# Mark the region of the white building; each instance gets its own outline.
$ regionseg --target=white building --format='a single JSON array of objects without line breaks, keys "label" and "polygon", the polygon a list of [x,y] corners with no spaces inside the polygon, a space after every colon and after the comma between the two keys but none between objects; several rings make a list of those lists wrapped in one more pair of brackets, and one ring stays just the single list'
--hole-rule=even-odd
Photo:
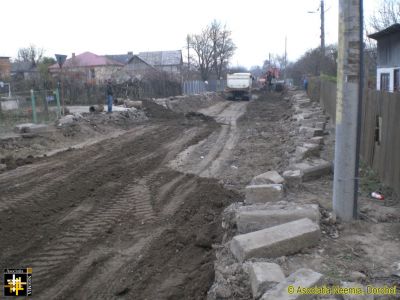
[{"label": "white building", "polygon": [[378,55],[377,66],[377,90],[381,90],[391,92],[400,92],[400,24],[393,24],[393,25],[379,32],[369,35],[370,38],[377,40]]}]

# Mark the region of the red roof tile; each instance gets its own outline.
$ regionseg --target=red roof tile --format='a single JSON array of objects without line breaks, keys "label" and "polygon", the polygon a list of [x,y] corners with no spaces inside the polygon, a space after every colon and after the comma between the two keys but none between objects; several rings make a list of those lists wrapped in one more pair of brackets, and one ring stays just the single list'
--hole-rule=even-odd
[{"label": "red roof tile", "polygon": [[[63,67],[86,67],[107,66],[123,66],[123,64],[111,59],[104,56],[100,56],[90,52],[85,52],[83,53],[75,56],[75,57],[67,59],[64,64]],[[57,62],[48,68],[55,69],[59,68],[59,66]]]}]

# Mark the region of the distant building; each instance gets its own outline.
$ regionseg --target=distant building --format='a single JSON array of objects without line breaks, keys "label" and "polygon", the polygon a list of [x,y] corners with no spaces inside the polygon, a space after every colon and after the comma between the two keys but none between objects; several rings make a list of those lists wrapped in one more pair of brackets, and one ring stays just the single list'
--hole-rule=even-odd
[{"label": "distant building", "polygon": [[393,25],[381,31],[369,35],[370,38],[377,40],[378,57],[377,66],[377,89],[380,90],[392,92],[400,92],[400,24],[393,24]]},{"label": "distant building", "polygon": [[141,52],[138,54],[139,58],[140,58],[149,64],[160,70],[175,76],[181,78],[182,74],[182,69],[183,63],[182,54],[181,50],[176,50],[172,51],[161,51],[145,52]]},{"label": "distant building", "polygon": [[133,52],[129,51],[128,50],[127,54],[121,54],[109,55],[105,55],[106,57],[123,64],[126,65],[134,55],[133,56]]},{"label": "distant building", "polygon": [[10,57],[2,56],[0,56],[0,79],[5,79],[9,77],[10,77],[11,73],[11,68]]},{"label": "distant building", "polygon": [[16,61],[11,64],[11,76],[16,79],[27,80],[31,79],[35,79],[38,75],[38,71],[37,67],[34,63],[27,61]]},{"label": "distant building", "polygon": [[[123,68],[124,64],[112,59],[105,56],[100,56],[90,52],[85,52],[78,55],[72,54],[72,57],[66,60],[62,67],[62,72],[67,76],[74,77],[88,83],[96,84],[101,83],[113,77],[114,74],[119,71]],[[61,70],[57,63],[49,67],[49,71],[53,74],[58,74]]]}]

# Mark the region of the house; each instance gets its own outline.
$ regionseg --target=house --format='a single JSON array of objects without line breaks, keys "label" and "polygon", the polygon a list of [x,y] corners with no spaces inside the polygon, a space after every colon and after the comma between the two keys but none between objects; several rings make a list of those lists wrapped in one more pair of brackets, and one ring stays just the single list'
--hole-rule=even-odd
[{"label": "house", "polygon": [[168,73],[181,79],[182,73],[182,67],[183,63],[182,54],[181,50],[175,50],[173,51],[161,51],[145,52],[141,52],[138,54],[139,58],[140,58],[149,64],[160,70]]},{"label": "house", "polygon": [[136,55],[132,55],[128,61],[126,61],[125,66],[120,70],[114,74],[113,79],[119,82],[123,82],[128,81],[134,79],[141,79],[150,75],[155,75],[153,74],[161,73],[155,67],[149,64]]},{"label": "house", "polygon": [[122,63],[122,64],[126,65],[133,56],[133,52],[129,51],[128,50],[127,54],[121,54],[109,55],[105,55],[106,57],[118,62]]},{"label": "house", "polygon": [[33,79],[37,78],[38,74],[38,70],[36,65],[34,63],[27,61],[16,61],[11,64],[11,69],[10,73],[13,78],[17,79],[26,80]]},{"label": "house", "polygon": [[73,77],[80,80],[84,81],[88,83],[96,84],[101,83],[108,79],[112,78],[114,74],[121,70],[125,64],[112,59],[105,56],[100,56],[90,52],[84,52],[84,53],[77,55],[73,53],[71,58],[67,59],[63,65],[61,70],[57,63],[49,67],[49,72],[55,75],[63,72],[65,76]]},{"label": "house", "polygon": [[1,79],[5,79],[9,77],[10,77],[11,73],[11,68],[10,57],[2,56],[0,56],[0,81]]},{"label": "house", "polygon": [[381,31],[369,35],[369,37],[377,41],[377,49],[378,53],[377,66],[377,89],[380,90],[392,92],[400,92],[400,24],[394,24],[389,27]]}]

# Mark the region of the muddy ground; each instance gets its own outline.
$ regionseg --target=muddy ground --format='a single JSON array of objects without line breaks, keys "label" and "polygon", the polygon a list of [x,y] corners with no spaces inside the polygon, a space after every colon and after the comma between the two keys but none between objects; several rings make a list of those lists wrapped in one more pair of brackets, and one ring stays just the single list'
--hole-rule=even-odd
[{"label": "muddy ground", "polygon": [[[274,169],[281,172],[285,169],[294,150],[291,102],[281,94],[260,93],[250,102],[225,101],[218,96],[201,101],[201,105],[162,101],[163,107],[151,102],[145,102],[145,118],[128,118],[117,114],[85,116],[69,128],[54,128],[51,133],[30,138],[18,137],[2,140],[0,158],[10,160],[7,171],[0,173],[0,267],[33,266],[33,299],[204,299],[214,279],[215,248],[222,242],[221,213],[225,207],[234,202],[243,200],[243,189],[255,175]],[[344,258],[348,269],[363,271],[370,276],[371,265],[380,267],[396,259],[393,246],[398,246],[398,219],[391,217],[384,219],[371,218],[378,210],[371,209],[364,213],[366,220],[357,225],[339,230],[347,239],[333,239],[329,235],[332,226],[328,226],[317,252],[301,253],[280,263],[288,273],[304,264],[327,274],[339,274],[340,263]],[[329,176],[304,186],[300,191],[288,191],[288,197],[297,197],[320,204],[322,209],[329,209],[331,180]],[[367,239],[377,245],[367,255],[361,250],[362,244],[358,239]],[[383,240],[387,247],[377,252]],[[394,216],[399,211],[386,207]],[[383,207],[382,203],[367,204]],[[53,155],[39,156],[50,151]],[[380,256],[375,263],[374,255]],[[57,146],[64,151],[57,152]],[[375,235],[379,229],[382,234]]]}]

